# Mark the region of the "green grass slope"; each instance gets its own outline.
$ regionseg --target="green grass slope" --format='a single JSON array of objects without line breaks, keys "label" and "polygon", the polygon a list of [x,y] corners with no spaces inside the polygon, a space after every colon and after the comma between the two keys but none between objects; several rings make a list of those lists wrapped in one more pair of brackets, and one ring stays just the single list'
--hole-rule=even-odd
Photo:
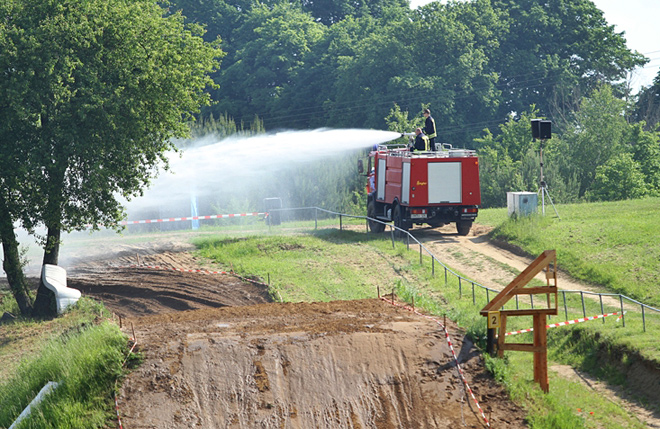
[{"label": "green grass slope", "polygon": [[576,278],[605,287],[612,291],[624,294],[651,305],[660,306],[660,235],[660,197],[646,199],[611,202],[557,205],[561,220],[555,218],[551,207],[546,207],[546,217],[536,216],[514,220],[507,219],[506,209],[487,209],[480,212],[478,221],[495,227],[492,237],[517,245],[534,256],[546,249],[557,249],[558,264]]},{"label": "green grass slope", "polygon": [[122,364],[127,351],[127,338],[116,325],[102,318],[110,315],[100,303],[83,298],[74,309],[59,318],[48,321],[19,320],[9,325],[0,325],[0,360],[3,364],[0,368],[0,427],[9,427],[47,382],[51,381],[60,382],[59,386],[19,424],[17,428],[95,428],[113,426],[113,394],[115,380],[123,374]]}]

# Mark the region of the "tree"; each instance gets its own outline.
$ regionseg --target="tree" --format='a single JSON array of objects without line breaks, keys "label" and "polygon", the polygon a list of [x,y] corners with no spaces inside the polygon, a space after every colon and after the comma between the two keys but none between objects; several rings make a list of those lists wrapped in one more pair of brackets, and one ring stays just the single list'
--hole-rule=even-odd
[{"label": "tree", "polygon": [[602,11],[590,0],[557,0],[540,2],[536,0],[493,0],[493,7],[503,15],[508,31],[497,46],[490,52],[492,69],[500,75],[499,88],[503,90],[500,115],[505,115],[512,111],[521,111],[531,104],[536,104],[543,115],[552,115],[554,111],[579,105],[581,98],[603,83],[613,84],[623,80],[627,72],[638,66],[645,64],[648,60],[640,54],[628,50],[624,33],[617,33],[614,26],[607,23]]},{"label": "tree", "polygon": [[[17,219],[30,231],[41,224],[48,230],[44,240],[44,263],[57,264],[61,232],[84,228],[87,223],[94,226],[115,224],[124,216],[117,195],[129,198],[140,194],[161,165],[166,165],[165,150],[174,149],[170,139],[188,135],[187,121],[210,99],[203,89],[214,84],[207,74],[217,69],[222,52],[217,42],[207,43],[202,39],[203,28],[198,25],[184,25],[181,14],[170,14],[150,0],[91,0],[83,2],[75,0],[16,0],[0,8],[0,68],[5,76],[0,82],[0,97],[4,104],[0,110],[0,124],[8,120],[12,125],[0,128],[3,147],[11,142],[21,169],[2,170],[2,194],[14,197],[4,207],[11,217],[2,219],[5,229]],[[48,314],[52,299],[43,283],[39,289],[34,311],[37,315]],[[8,179],[18,172],[23,182],[19,188]],[[20,132],[11,133],[13,127]]]},{"label": "tree", "polygon": [[273,128],[276,124],[268,120],[274,116],[280,116],[287,108],[281,105],[280,99],[285,88],[297,79],[298,74],[305,66],[305,61],[314,43],[319,40],[324,30],[321,24],[314,22],[313,18],[298,7],[287,3],[280,3],[272,7],[261,5],[253,7],[245,21],[238,30],[234,45],[236,50],[234,63],[227,66],[219,82],[224,91],[215,110],[219,112],[228,111],[239,117],[253,118],[256,113],[262,117],[267,128]]},{"label": "tree", "polygon": [[633,160],[632,156],[626,152],[618,154],[596,169],[594,181],[587,193],[587,198],[591,200],[610,201],[615,200],[632,199],[642,197],[648,192],[644,180],[644,175],[641,171],[639,164]]},{"label": "tree", "polygon": [[405,0],[302,0],[300,3],[305,11],[309,12],[314,16],[317,21],[329,26],[337,23],[349,16],[355,17],[370,16],[378,18],[382,16],[385,9],[394,7],[404,9],[409,9],[409,1]]},{"label": "tree", "polygon": [[575,120],[566,131],[563,136],[570,148],[569,152],[566,154],[571,160],[570,170],[576,173],[579,180],[579,196],[582,197],[591,186],[598,167],[608,162],[610,158],[622,150],[626,150],[624,143],[629,133],[630,128],[625,117],[625,102],[615,97],[611,86],[603,85],[594,91],[590,97],[584,99],[581,104],[580,110],[575,113]]},{"label": "tree", "polygon": [[657,130],[660,123],[660,72],[659,72],[650,86],[643,88],[637,96],[637,101],[632,116],[635,121],[639,122],[644,121],[646,130]]},{"label": "tree", "polygon": [[632,151],[634,161],[638,163],[648,189],[650,194],[656,195],[660,194],[660,134],[656,132],[646,131],[643,130],[644,122],[632,125],[631,139],[633,143]]}]

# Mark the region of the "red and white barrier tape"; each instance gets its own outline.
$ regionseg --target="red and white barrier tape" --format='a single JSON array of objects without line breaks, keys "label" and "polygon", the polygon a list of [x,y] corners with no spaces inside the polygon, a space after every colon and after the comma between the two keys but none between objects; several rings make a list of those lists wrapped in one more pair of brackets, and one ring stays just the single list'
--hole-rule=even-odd
[{"label": "red and white barrier tape", "polygon": [[[222,214],[201,216],[179,217],[171,218],[153,219],[130,221],[122,221],[117,224],[124,226],[128,225],[145,224],[169,222],[200,220],[220,219],[227,218],[245,217],[252,216],[256,216],[267,215],[267,212],[254,212],[250,213],[230,214]],[[87,224],[86,227],[91,227],[91,224]]]},{"label": "red and white barrier tape", "polygon": [[[621,319],[621,318],[626,312],[624,311],[623,313],[617,312],[602,314],[594,316],[579,319],[569,320],[563,322],[552,324],[546,325],[546,328],[552,328],[574,324],[604,318],[609,316],[618,315],[617,321]],[[505,333],[505,337],[506,336],[514,335],[524,333],[531,332],[535,329],[530,328],[526,329]]]},{"label": "red and white barrier tape", "polygon": [[230,214],[222,214],[203,216],[180,217],[174,218],[153,219],[149,220],[123,221],[118,224],[123,225],[146,224],[152,223],[169,222],[185,221],[196,220],[207,220],[214,219],[231,218],[238,217],[257,216],[264,215],[267,213],[253,212],[252,213]]},{"label": "red and white barrier tape", "polygon": [[487,427],[490,427],[490,423],[486,417],[466,379],[465,374],[460,364],[456,353],[453,347],[447,328],[437,318],[423,314],[408,306],[393,302],[393,301],[383,297],[379,297],[384,301],[412,312],[418,315],[433,321],[439,325],[443,329],[448,344],[454,358],[459,375],[467,390],[470,394],[484,421]]}]

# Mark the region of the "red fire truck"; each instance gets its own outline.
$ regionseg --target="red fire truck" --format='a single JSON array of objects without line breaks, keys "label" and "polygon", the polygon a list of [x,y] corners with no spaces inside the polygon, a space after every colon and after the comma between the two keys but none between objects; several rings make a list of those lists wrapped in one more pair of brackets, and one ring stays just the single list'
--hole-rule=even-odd
[{"label": "red fire truck", "polygon": [[[395,226],[407,231],[414,224],[420,225],[425,224],[436,227],[455,222],[459,235],[467,235],[478,213],[478,208],[481,203],[478,159],[474,150],[454,149],[446,144],[444,150],[423,152],[410,152],[406,145],[380,145],[377,149],[371,152],[369,165],[375,166],[371,173],[376,176],[372,179],[375,189],[370,189],[368,196],[368,217],[384,221],[393,221]],[[382,232],[386,225],[370,220],[369,225],[372,232]]]}]

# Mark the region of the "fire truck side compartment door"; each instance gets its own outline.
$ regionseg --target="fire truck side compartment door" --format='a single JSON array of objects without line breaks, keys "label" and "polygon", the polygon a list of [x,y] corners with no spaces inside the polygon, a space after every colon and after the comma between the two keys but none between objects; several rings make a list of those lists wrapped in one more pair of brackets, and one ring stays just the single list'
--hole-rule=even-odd
[{"label": "fire truck side compartment door", "polygon": [[411,164],[408,162],[404,162],[402,166],[402,185],[401,198],[401,202],[405,204],[409,204],[410,186]]},{"label": "fire truck side compartment door", "polygon": [[461,162],[428,162],[428,203],[462,203],[462,166]]},{"label": "fire truck side compartment door", "polygon": [[386,173],[386,159],[378,159],[377,182],[377,193],[376,200],[383,200],[385,197]]}]

